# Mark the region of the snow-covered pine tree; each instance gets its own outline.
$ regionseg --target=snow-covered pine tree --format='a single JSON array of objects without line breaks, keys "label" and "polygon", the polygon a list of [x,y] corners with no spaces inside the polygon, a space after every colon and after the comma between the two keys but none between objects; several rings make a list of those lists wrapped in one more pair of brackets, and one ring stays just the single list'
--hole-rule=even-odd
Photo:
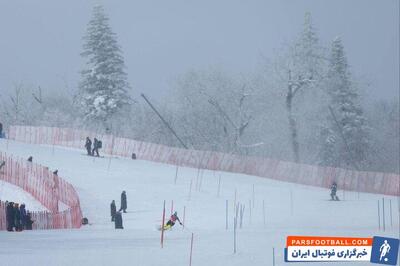
[{"label": "snow-covered pine tree", "polygon": [[351,79],[349,68],[342,43],[339,37],[333,40],[329,62],[328,73],[326,81],[326,86],[330,99],[330,107],[332,112],[328,118],[328,125],[322,131],[323,144],[321,154],[322,163],[325,165],[350,168],[361,168],[366,162],[369,147],[368,128],[359,100],[359,96],[355,87]]},{"label": "snow-covered pine tree", "polygon": [[293,156],[293,159],[297,162],[301,161],[300,156],[301,154],[298,127],[298,118],[296,113],[294,100],[298,94],[302,94],[305,96],[302,100],[306,100],[306,95],[318,98],[315,92],[313,93],[307,93],[304,91],[310,91],[310,87],[318,88],[323,78],[325,69],[324,64],[323,48],[320,46],[316,31],[313,26],[310,12],[305,13],[304,26],[299,38],[291,48],[288,65],[287,74],[288,78],[287,81],[286,107],[287,111]]},{"label": "snow-covered pine tree", "polygon": [[115,119],[120,117],[127,111],[130,101],[130,97],[128,92],[129,86],[127,80],[127,76],[124,70],[125,66],[124,61],[120,47],[117,42],[116,37],[109,24],[109,20],[104,11],[103,6],[95,6],[93,12],[93,16],[88,25],[86,34],[84,38],[83,52],[80,54],[87,60],[86,65],[81,72],[81,80],[79,86],[79,91],[75,98],[75,103],[81,111],[85,122],[88,126],[92,126],[101,127],[105,129],[112,127]]}]

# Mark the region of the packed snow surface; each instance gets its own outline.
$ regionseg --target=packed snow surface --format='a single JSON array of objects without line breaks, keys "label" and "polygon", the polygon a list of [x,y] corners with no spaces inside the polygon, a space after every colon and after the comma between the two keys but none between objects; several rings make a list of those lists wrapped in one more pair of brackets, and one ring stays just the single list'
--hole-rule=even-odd
[{"label": "packed snow surface", "polygon": [[[344,192],[339,188],[338,195],[342,200],[337,202],[329,201],[329,190],[240,174],[205,170],[198,173],[197,169],[179,167],[175,185],[176,166],[126,158],[114,157],[95,158],[85,155],[85,151],[69,148],[27,144],[0,139],[0,150],[25,158],[32,155],[34,161],[58,170],[60,176],[75,186],[80,198],[83,214],[91,224],[75,230],[58,230],[26,231],[19,233],[0,232],[0,264],[13,266],[26,265],[32,266],[51,265],[59,266],[70,265],[164,265],[189,265],[190,239],[193,231],[194,237],[192,265],[223,266],[272,265],[272,249],[275,248],[276,265],[284,265],[283,252],[287,235],[347,236],[370,237],[375,235],[399,237],[399,207],[398,198],[385,196],[386,208],[386,231],[378,230],[377,202],[384,196],[364,193]],[[171,200],[182,221],[185,206],[185,229],[178,224],[165,234],[164,248],[160,248],[160,232],[155,228],[161,224],[163,204],[165,199],[167,216],[171,214]],[[127,194],[129,212],[123,215],[124,230],[115,230],[110,215],[110,203],[114,199],[119,209],[120,195],[124,189]],[[242,229],[237,230],[237,253],[233,254],[233,208],[236,194],[237,202],[245,205]],[[229,229],[225,229],[226,199],[228,203]],[[220,192],[218,197],[218,177],[221,176]],[[263,200],[266,214],[265,226],[263,215]],[[336,265],[355,265],[341,262]],[[390,218],[389,202],[393,213]],[[357,265],[371,265],[368,263],[357,263]],[[253,184],[255,193],[253,206]]]}]

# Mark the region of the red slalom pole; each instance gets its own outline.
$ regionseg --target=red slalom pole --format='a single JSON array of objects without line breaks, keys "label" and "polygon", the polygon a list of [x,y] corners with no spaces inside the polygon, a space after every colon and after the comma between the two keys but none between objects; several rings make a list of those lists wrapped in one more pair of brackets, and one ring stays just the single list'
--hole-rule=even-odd
[{"label": "red slalom pole", "polygon": [[165,199],[164,201],[163,210],[163,214],[161,228],[161,248],[163,248],[164,233],[164,229],[165,215]]},{"label": "red slalom pole", "polygon": [[192,264],[192,258],[193,244],[193,234],[192,232],[191,238],[191,242],[190,255],[190,259],[189,266],[193,265]]}]

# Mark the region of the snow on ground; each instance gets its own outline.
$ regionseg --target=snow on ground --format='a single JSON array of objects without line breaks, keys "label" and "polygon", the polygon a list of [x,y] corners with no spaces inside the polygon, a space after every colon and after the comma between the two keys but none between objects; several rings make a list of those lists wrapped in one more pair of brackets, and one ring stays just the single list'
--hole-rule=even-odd
[{"label": "snow on ground", "polygon": [[[399,237],[399,209],[398,200],[394,197],[384,197],[387,202],[391,201],[393,210],[393,226],[390,225],[390,216],[386,216],[387,230],[383,232],[378,230],[377,201],[383,196],[364,193],[344,192],[339,189],[338,195],[344,200],[337,202],[329,201],[329,191],[325,189],[299,185],[246,175],[204,170],[200,192],[196,189],[197,169],[179,168],[177,184],[174,185],[176,166],[118,157],[95,158],[84,155],[85,151],[68,148],[26,144],[0,139],[0,150],[26,158],[32,154],[34,161],[58,170],[60,176],[74,185],[80,197],[83,214],[88,218],[91,225],[78,230],[55,230],[14,233],[0,232],[0,265],[24,265],[185,265],[189,265],[190,235],[195,234],[192,265],[227,265],[231,266],[256,265],[271,265],[273,247],[275,247],[276,265],[283,265],[283,251],[287,235],[307,235],[367,237],[378,235]],[[162,206],[165,199],[168,214],[172,199],[181,219],[183,214],[183,207],[186,206],[186,226],[184,230],[177,224],[173,230],[166,232],[164,248],[160,249],[160,232],[155,229],[161,222]],[[119,208],[121,190],[127,191],[128,205],[128,213],[123,215],[125,230],[116,230],[110,220],[110,201],[115,199]],[[238,230],[237,239],[237,253],[233,255],[233,208],[236,189],[237,201],[246,205],[243,228]],[[225,230],[225,200],[229,200],[229,229]],[[252,198],[253,183],[255,187],[255,204],[249,209],[249,202]],[[262,205],[264,199],[266,214],[266,226],[263,222]],[[219,198],[217,195],[219,174],[221,178],[221,188]],[[350,263],[338,263],[338,265],[355,265]],[[189,198],[190,185],[192,181],[192,191]],[[357,265],[371,265],[368,263],[357,263]]]},{"label": "snow on ground", "polygon": [[32,211],[45,211],[49,210],[45,207],[31,195],[25,191],[21,188],[10,183],[0,180],[0,201],[6,202],[5,201],[20,203],[19,204],[25,203],[26,207],[27,210]]}]

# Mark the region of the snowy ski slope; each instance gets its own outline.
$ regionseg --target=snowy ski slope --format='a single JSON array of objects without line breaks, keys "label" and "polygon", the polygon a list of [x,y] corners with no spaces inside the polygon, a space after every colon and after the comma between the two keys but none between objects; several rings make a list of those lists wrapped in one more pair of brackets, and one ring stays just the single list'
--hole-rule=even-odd
[{"label": "snowy ski slope", "polygon": [[[393,211],[391,226],[389,213],[386,218],[386,232],[378,231],[377,202],[383,195],[339,191],[338,196],[344,200],[337,202],[329,201],[329,190],[282,182],[252,176],[204,170],[201,178],[197,179],[197,169],[179,168],[177,184],[174,185],[176,166],[123,158],[95,158],[84,155],[84,150],[28,144],[0,139],[0,150],[26,158],[32,154],[34,161],[58,170],[61,177],[75,186],[80,198],[83,215],[93,224],[77,230],[51,230],[16,233],[0,232],[0,265],[61,265],[189,265],[190,235],[195,234],[192,265],[234,265],[272,265],[272,248],[275,247],[276,265],[283,265],[283,250],[287,235],[359,236],[366,237],[377,235],[399,237],[399,203],[396,197],[385,197],[388,203],[391,199]],[[185,230],[177,224],[173,230],[166,232],[164,248],[160,249],[160,232],[155,229],[161,222],[162,208],[165,199],[169,215],[171,200],[181,219],[186,205]],[[110,203],[114,198],[119,208],[121,190],[127,191],[128,203],[128,213],[123,215],[125,230],[116,230],[110,220]],[[246,205],[242,229],[237,230],[237,253],[233,255],[233,209],[236,189],[237,201]],[[229,229],[225,230],[225,201],[229,199]],[[266,222],[264,227],[262,204],[265,200]],[[249,200],[253,200],[253,183],[255,188],[254,205],[249,208]],[[217,197],[219,174],[221,178],[220,196]],[[196,189],[196,183],[201,185],[200,190]],[[355,265],[344,263],[337,263],[337,265]],[[368,263],[357,263],[357,265],[371,265]]]}]

